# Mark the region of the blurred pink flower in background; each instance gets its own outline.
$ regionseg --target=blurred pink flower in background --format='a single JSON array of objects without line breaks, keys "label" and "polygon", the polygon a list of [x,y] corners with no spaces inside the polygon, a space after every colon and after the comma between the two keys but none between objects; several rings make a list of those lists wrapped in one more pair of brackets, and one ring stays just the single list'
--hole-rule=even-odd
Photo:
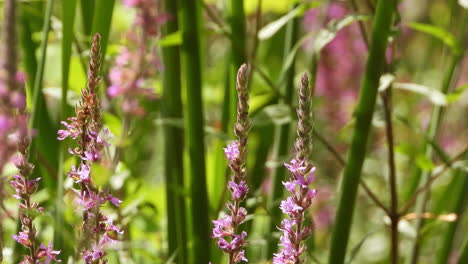
[{"label": "blurred pink flower in background", "polygon": [[[321,100],[325,107],[317,107],[321,113],[317,116],[325,118],[333,129],[339,129],[350,119],[354,103],[357,97],[366,54],[366,46],[362,38],[357,21],[339,31],[331,42],[322,49],[318,66],[315,93]],[[347,15],[351,14],[343,3],[333,2],[326,6],[324,10],[312,9],[304,16],[303,25],[304,30],[310,32],[314,32],[321,28],[323,23],[327,23],[332,20],[337,20],[341,19]],[[306,46],[306,50],[310,48]]]}]

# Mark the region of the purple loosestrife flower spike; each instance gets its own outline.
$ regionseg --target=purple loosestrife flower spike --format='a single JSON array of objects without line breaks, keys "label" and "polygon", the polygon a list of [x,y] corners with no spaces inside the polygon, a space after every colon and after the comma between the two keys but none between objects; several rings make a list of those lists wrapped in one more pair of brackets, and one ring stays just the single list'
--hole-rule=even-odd
[{"label": "purple loosestrife flower spike", "polygon": [[234,132],[238,139],[230,143],[224,150],[232,172],[232,177],[227,186],[230,191],[232,201],[228,202],[226,206],[229,210],[230,214],[221,217],[213,222],[214,227],[212,233],[212,238],[218,238],[218,245],[221,250],[229,255],[229,264],[238,263],[242,261],[248,261],[244,254],[245,252],[243,248],[246,242],[247,233],[243,231],[239,233],[238,226],[243,223],[247,215],[246,209],[240,206],[241,202],[245,199],[248,191],[248,187],[245,180],[246,174],[246,170],[245,166],[247,151],[247,138],[250,127],[250,121],[248,117],[248,109],[249,111],[247,84],[248,66],[244,63],[238,71],[236,89],[238,94],[237,115],[237,120],[235,124]]},{"label": "purple loosestrife flower spike", "polygon": [[285,164],[286,168],[290,171],[291,175],[290,180],[282,183],[290,194],[286,199],[281,202],[280,208],[287,216],[278,228],[282,233],[280,240],[280,252],[273,255],[273,264],[297,264],[304,263],[301,257],[306,248],[302,242],[306,240],[311,234],[311,227],[305,225],[305,217],[304,212],[311,206],[313,198],[317,195],[317,191],[309,186],[314,180],[315,167],[312,166],[309,158],[311,151],[311,140],[310,138],[312,129],[311,118],[311,97],[308,78],[305,73],[302,77],[299,92],[299,104],[297,110],[298,117],[297,138],[295,142],[295,157],[289,164]]},{"label": "purple loosestrife flower spike", "polygon": [[[24,74],[17,72],[16,36],[15,25],[16,6],[14,0],[6,0],[4,7],[4,21],[2,31],[3,40],[1,49],[0,90],[0,176],[2,176],[4,164],[10,160],[14,153],[19,152],[19,155],[14,158],[14,163],[18,170],[18,172],[9,183],[15,190],[13,197],[19,200],[19,218],[21,225],[19,233],[12,236],[13,239],[27,248],[29,253],[23,257],[20,263],[29,264],[59,262],[57,255],[61,252],[52,249],[52,245],[50,242],[46,252],[42,246],[38,247],[37,232],[33,223],[35,216],[43,211],[37,202],[32,201],[31,196],[37,189],[40,178],[31,179],[31,177],[34,166],[28,162],[29,156],[30,132],[27,126],[28,118],[25,107],[25,103]],[[0,189],[0,200],[3,196],[3,191]],[[1,199],[0,203],[4,203]]]},{"label": "purple loosestrife flower spike", "polygon": [[97,92],[100,80],[99,74],[100,68],[100,35],[96,34],[93,39],[90,55],[91,55],[88,72],[88,80],[87,87],[82,92],[81,100],[76,108],[76,116],[68,119],[70,123],[62,122],[66,129],[58,131],[58,139],[62,140],[66,138],[70,138],[77,141],[77,147],[70,149],[70,153],[80,158],[81,164],[77,167],[72,167],[68,174],[80,189],[72,189],[76,194],[76,203],[82,210],[83,219],[81,227],[81,237],[79,247],[80,253],[86,264],[102,264],[107,263],[106,252],[110,245],[115,244],[118,240],[118,235],[123,233],[115,226],[110,218],[106,217],[100,210],[101,206],[108,202],[117,206],[122,202],[108,193],[101,190],[93,185],[92,176],[92,163],[102,161],[103,157],[102,153],[103,148],[110,145],[106,140],[109,133],[107,129],[103,129],[100,104]]}]

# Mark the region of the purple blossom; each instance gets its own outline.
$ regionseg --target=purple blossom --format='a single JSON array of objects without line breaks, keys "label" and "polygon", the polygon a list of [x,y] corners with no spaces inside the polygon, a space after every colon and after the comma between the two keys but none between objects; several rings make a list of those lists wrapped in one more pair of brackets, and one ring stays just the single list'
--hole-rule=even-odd
[{"label": "purple blossom", "polygon": [[79,123],[76,117],[68,118],[70,122],[70,123],[63,121],[60,123],[65,126],[66,130],[59,130],[57,139],[59,140],[63,140],[66,138],[70,138],[75,139],[81,136],[83,132]]},{"label": "purple blossom", "polygon": [[300,257],[306,248],[301,242],[307,239],[311,233],[310,227],[303,225],[304,221],[304,212],[310,207],[312,200],[317,194],[316,189],[310,189],[309,185],[314,181],[314,177],[315,167],[309,168],[305,161],[293,159],[289,164],[284,165],[292,174],[291,180],[282,183],[291,194],[281,202],[280,208],[284,214],[287,214],[289,218],[283,219],[281,225],[278,229],[283,232],[280,238],[280,251],[273,256],[273,264],[289,264],[302,263]]},{"label": "purple blossom", "polygon": [[233,161],[239,158],[239,141],[235,140],[236,141],[233,141],[225,148],[224,149],[225,154],[228,159],[228,160]]},{"label": "purple blossom", "polygon": [[76,166],[72,166],[72,170],[68,172],[68,176],[73,179],[76,183],[86,182],[90,182],[90,167],[85,164],[80,164],[79,168],[78,166],[78,170],[74,167]]},{"label": "purple blossom", "polygon": [[21,230],[18,235],[12,235],[12,238],[19,243],[27,247],[30,247],[31,245],[31,241],[29,237],[29,231],[25,230]]},{"label": "purple blossom", "polygon": [[229,181],[228,183],[230,191],[231,191],[233,200],[243,200],[245,197],[248,191],[248,187],[245,181],[242,181],[238,184],[232,181]]},{"label": "purple blossom", "polygon": [[239,141],[236,140],[230,143],[224,150],[226,156],[230,162],[230,167],[235,172],[232,180],[228,182],[228,188],[231,193],[232,199],[235,203],[227,202],[227,207],[231,214],[222,216],[217,220],[212,221],[214,226],[212,233],[212,238],[217,238],[218,240],[217,244],[220,249],[229,254],[231,259],[236,263],[243,261],[248,262],[243,247],[245,245],[247,233],[243,231],[239,234],[235,234],[236,227],[244,222],[247,215],[247,210],[244,208],[239,206],[239,203],[246,198],[247,193],[249,189],[245,180],[239,180],[237,173],[243,170],[235,165],[238,161],[240,153],[239,148]]},{"label": "purple blossom", "polygon": [[110,194],[108,194],[106,198],[107,200],[108,201],[115,205],[117,207],[119,207],[122,202],[121,200],[115,197]]},{"label": "purple blossom", "polygon": [[297,205],[293,198],[291,197],[287,197],[286,200],[281,201],[280,208],[284,214],[297,214],[302,213],[303,209],[301,206]]},{"label": "purple blossom", "polygon": [[53,250],[53,247],[52,242],[49,242],[48,246],[46,247],[42,242],[38,250],[37,257],[37,258],[41,259],[45,258],[46,259],[42,262],[39,262],[43,264],[47,264],[51,263],[51,261],[60,262],[62,261],[57,259],[58,254],[62,251],[57,250]]}]

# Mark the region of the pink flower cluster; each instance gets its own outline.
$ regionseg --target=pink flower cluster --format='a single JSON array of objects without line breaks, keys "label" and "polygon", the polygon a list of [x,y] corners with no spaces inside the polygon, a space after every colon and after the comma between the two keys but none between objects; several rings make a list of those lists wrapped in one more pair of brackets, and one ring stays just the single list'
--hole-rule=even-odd
[{"label": "pink flower cluster", "polygon": [[[234,174],[232,180],[228,182],[228,189],[230,190],[233,202],[228,202],[227,207],[230,212],[230,215],[225,215],[216,220],[212,221],[214,226],[212,234],[212,238],[217,238],[219,247],[223,252],[228,253],[231,259],[232,263],[238,263],[242,261],[248,262],[243,247],[245,245],[247,233],[243,230],[239,235],[238,232],[237,227],[244,222],[247,215],[247,210],[239,205],[245,198],[248,191],[248,187],[245,181],[240,179]],[[230,167],[236,167],[239,157],[239,141],[234,141],[224,149],[226,156],[230,163]],[[237,171],[234,168],[233,171]]]},{"label": "pink flower cluster", "polygon": [[101,207],[108,202],[116,206],[120,205],[121,201],[108,193],[95,186],[91,177],[93,164],[102,161],[104,156],[102,154],[105,147],[109,146],[107,139],[110,137],[108,129],[103,129],[100,104],[96,89],[99,85],[100,79],[99,75],[100,67],[100,35],[96,34],[93,39],[91,50],[91,56],[88,73],[88,81],[87,88],[82,91],[81,100],[76,110],[76,117],[69,118],[69,123],[61,122],[66,128],[58,131],[58,139],[63,140],[67,138],[73,139],[77,141],[77,147],[68,150],[73,155],[77,156],[80,160],[80,165],[77,167],[72,167],[68,175],[80,189],[72,189],[76,194],[76,203],[82,211],[83,221],[81,227],[81,241],[79,250],[86,264],[102,264],[107,263],[106,254],[106,249],[111,245],[117,242],[118,234],[122,234],[122,231],[117,228],[110,219],[101,212]]},{"label": "pink flower cluster", "polygon": [[[90,246],[82,252],[82,256],[86,264],[106,263],[106,251],[107,247],[117,242],[117,234],[124,234],[114,225],[112,220],[101,213],[100,209],[105,203],[109,202],[116,206],[120,206],[122,201],[108,193],[94,188],[91,176],[91,162],[98,162],[101,158],[101,151],[103,147],[109,145],[105,139],[99,135],[100,131],[86,130],[84,134],[82,123],[75,118],[70,118],[71,123],[62,122],[67,129],[58,131],[58,139],[62,140],[68,137],[73,139],[80,138],[85,138],[87,148],[82,149],[76,148],[68,151],[81,159],[81,164],[77,167],[73,166],[68,175],[76,184],[80,186],[80,189],[72,189],[76,194],[76,203],[85,215],[84,220],[82,225],[83,233],[90,235],[93,241]],[[105,135],[109,134],[108,130],[104,130]]]},{"label": "pink flower cluster", "polygon": [[[144,98],[149,99],[155,99],[155,95],[151,80],[151,76],[155,76],[155,69],[162,69],[156,47],[151,43],[156,40],[160,33],[159,29],[161,24],[165,23],[169,18],[168,14],[159,13],[159,4],[157,0],[123,0],[124,6],[135,8],[136,12],[135,25],[126,35],[128,43],[128,47],[122,47],[108,76],[111,84],[106,91],[109,97],[114,98],[118,97],[122,100],[121,104],[121,108],[124,114],[140,116],[144,114],[144,109],[139,105],[139,101]],[[136,28],[142,30],[135,30]]]},{"label": "pink flower cluster", "polygon": [[[0,159],[0,175],[1,175],[4,167],[11,159],[14,153],[16,153],[18,144],[20,144],[22,139],[28,136],[27,125],[27,117],[24,113],[25,103],[26,105],[24,94],[21,93],[19,89],[10,90],[5,82],[0,79]],[[26,79],[24,73],[18,72],[15,79],[17,87],[23,87]]]},{"label": "pink flower cluster", "polygon": [[281,202],[280,209],[289,217],[283,220],[279,229],[283,233],[280,239],[280,252],[274,255],[273,264],[294,264],[303,263],[301,259],[301,255],[305,250],[305,245],[301,244],[311,235],[311,228],[308,226],[304,226],[304,212],[309,208],[312,203],[313,198],[317,195],[317,191],[309,187],[314,180],[314,176],[315,166],[309,169],[305,162],[294,159],[288,164],[285,164],[286,168],[291,172],[292,176],[289,181],[282,183],[291,195]]},{"label": "pink flower cluster", "polygon": [[[316,94],[321,97],[328,107],[323,107],[323,113],[319,116],[326,116],[328,120],[334,120],[330,124],[337,129],[341,128],[350,118],[360,83],[360,78],[356,77],[362,75],[366,53],[366,45],[362,38],[357,22],[340,30],[332,41],[322,49],[317,71]],[[304,18],[303,25],[305,31],[314,32],[318,31],[322,27],[318,26],[323,18],[325,22],[342,19],[347,15],[351,14],[344,3],[337,2],[333,2],[326,5],[325,14],[319,14],[319,9],[313,9],[306,14]]]}]

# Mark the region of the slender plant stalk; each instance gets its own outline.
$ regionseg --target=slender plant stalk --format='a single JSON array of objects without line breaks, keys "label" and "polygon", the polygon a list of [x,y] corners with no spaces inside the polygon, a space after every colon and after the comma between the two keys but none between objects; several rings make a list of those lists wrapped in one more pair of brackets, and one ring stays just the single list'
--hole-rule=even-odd
[{"label": "slender plant stalk", "polygon": [[[68,105],[67,104],[67,95],[69,87],[69,83],[70,63],[72,54],[73,32],[77,1],[75,0],[70,0],[62,3],[63,20],[62,25],[62,94],[60,110],[60,116],[59,120],[65,120],[67,116]],[[57,247],[62,249],[62,258],[66,260],[72,252],[65,244],[65,237],[66,231],[64,227],[65,226],[63,216],[64,206],[63,199],[64,191],[63,187],[64,183],[64,162],[65,146],[63,142],[60,142],[57,175],[56,207],[55,216],[54,243]]]},{"label": "slender plant stalk", "polygon": [[81,18],[83,29],[84,36],[85,35],[89,35],[91,34],[93,18],[95,4],[99,1],[89,0],[80,0]]},{"label": "slender plant stalk", "polygon": [[229,127],[232,127],[235,121],[234,117],[236,116],[237,96],[235,87],[236,81],[237,71],[242,64],[246,62],[246,32],[245,23],[244,4],[244,0],[230,0],[230,15],[229,17],[231,29],[231,70],[230,75],[231,79],[230,84],[229,106],[230,112],[229,117]]},{"label": "slender plant stalk", "polygon": [[[184,188],[183,167],[183,131],[179,128],[167,124],[164,129],[165,145],[164,143],[165,163],[167,213],[169,255],[176,254],[175,262],[183,264],[188,262],[186,254],[187,250],[185,199],[183,193]],[[163,98],[162,113],[163,117],[170,119],[182,119],[182,111],[180,71],[180,54],[178,46],[162,47],[163,62],[165,66],[162,77],[163,81]],[[163,32],[165,36],[178,31],[177,12],[177,2],[172,0],[165,0],[165,12],[169,13],[173,18],[164,25]]]},{"label": "slender plant stalk", "polygon": [[98,0],[100,1],[95,1],[94,5],[94,9],[92,29],[92,34],[99,33],[101,37],[101,53],[105,58],[109,36],[111,25],[115,0]]},{"label": "slender plant stalk", "polygon": [[206,186],[206,170],[205,157],[204,134],[204,120],[202,102],[202,74],[201,70],[199,21],[200,17],[199,1],[195,0],[182,0],[178,2],[180,19],[180,27],[183,33],[183,43],[181,49],[182,67],[184,76],[186,101],[185,114],[186,121],[185,132],[185,137],[188,153],[188,171],[191,180],[190,184],[191,188],[191,236],[192,243],[190,263],[208,263],[210,254],[209,245],[210,241],[209,232],[208,202]]},{"label": "slender plant stalk", "polygon": [[468,173],[464,172],[461,170],[457,170],[453,176],[452,183],[449,184],[448,187],[454,187],[446,191],[445,194],[446,196],[449,192],[455,199],[451,205],[450,203],[448,210],[458,215],[456,221],[448,223],[448,225],[443,237],[441,246],[438,252],[437,257],[437,264],[444,264],[449,262],[449,258],[452,251],[454,240],[456,233],[457,229],[460,225],[464,210],[466,207],[465,201],[468,196]]},{"label": "slender plant stalk", "polygon": [[[418,262],[421,240],[421,230],[424,224],[424,219],[419,217],[416,221],[416,238],[412,242],[410,254],[407,263],[417,264]],[[441,106],[435,106],[432,112],[427,137],[433,141],[437,140],[438,133],[444,110]],[[441,92],[445,94],[448,92],[453,82],[453,78],[456,71],[456,68],[460,61],[461,56],[454,56],[446,76],[445,77],[442,86]],[[421,196],[419,196],[416,202],[416,214],[419,215],[425,212],[426,206],[430,196],[430,188],[426,188]],[[420,171],[420,175],[417,175],[417,178],[421,179],[420,186],[426,186],[431,180],[431,173],[427,171]],[[425,147],[425,156],[432,160],[433,149],[431,145],[427,143]]]},{"label": "slender plant stalk", "polygon": [[384,106],[384,112],[386,128],[386,133],[388,152],[388,158],[389,174],[388,172],[390,191],[390,214],[389,216],[391,223],[390,229],[391,233],[391,263],[397,264],[399,256],[398,251],[399,242],[398,233],[398,225],[399,219],[398,204],[397,181],[395,160],[394,147],[394,136],[392,118],[392,87],[390,87],[381,94],[382,101]]},{"label": "slender plant stalk", "polygon": [[358,186],[365,157],[367,145],[377,94],[379,80],[382,73],[385,61],[385,52],[387,45],[387,39],[389,35],[394,10],[394,1],[389,0],[387,1],[378,1],[371,39],[370,49],[357,108],[355,112],[356,120],[350,150],[344,171],[343,180],[341,186],[340,195],[335,228],[333,232],[329,260],[329,264],[337,264],[344,263],[346,252],[352,221]]},{"label": "slender plant stalk", "polygon": [[[271,175],[271,180],[273,187],[268,203],[268,207],[271,213],[271,217],[269,230],[269,234],[271,234],[277,230],[277,226],[280,226],[281,216],[281,211],[279,208],[277,203],[281,200],[284,192],[282,182],[285,178],[285,170],[284,166],[278,165],[273,171]],[[290,148],[291,124],[287,123],[276,127],[275,130],[273,150],[273,159],[275,163],[282,164],[280,161],[287,156],[291,149]],[[282,92],[283,96],[281,103],[288,105],[292,105],[294,90],[294,84],[295,66],[293,62],[285,74],[285,81]],[[284,51],[284,59],[286,59],[291,50],[297,41],[299,20],[296,18],[288,22],[286,29],[286,33]],[[276,238],[272,238],[267,245],[267,254],[270,256],[277,251],[278,242]]]}]

